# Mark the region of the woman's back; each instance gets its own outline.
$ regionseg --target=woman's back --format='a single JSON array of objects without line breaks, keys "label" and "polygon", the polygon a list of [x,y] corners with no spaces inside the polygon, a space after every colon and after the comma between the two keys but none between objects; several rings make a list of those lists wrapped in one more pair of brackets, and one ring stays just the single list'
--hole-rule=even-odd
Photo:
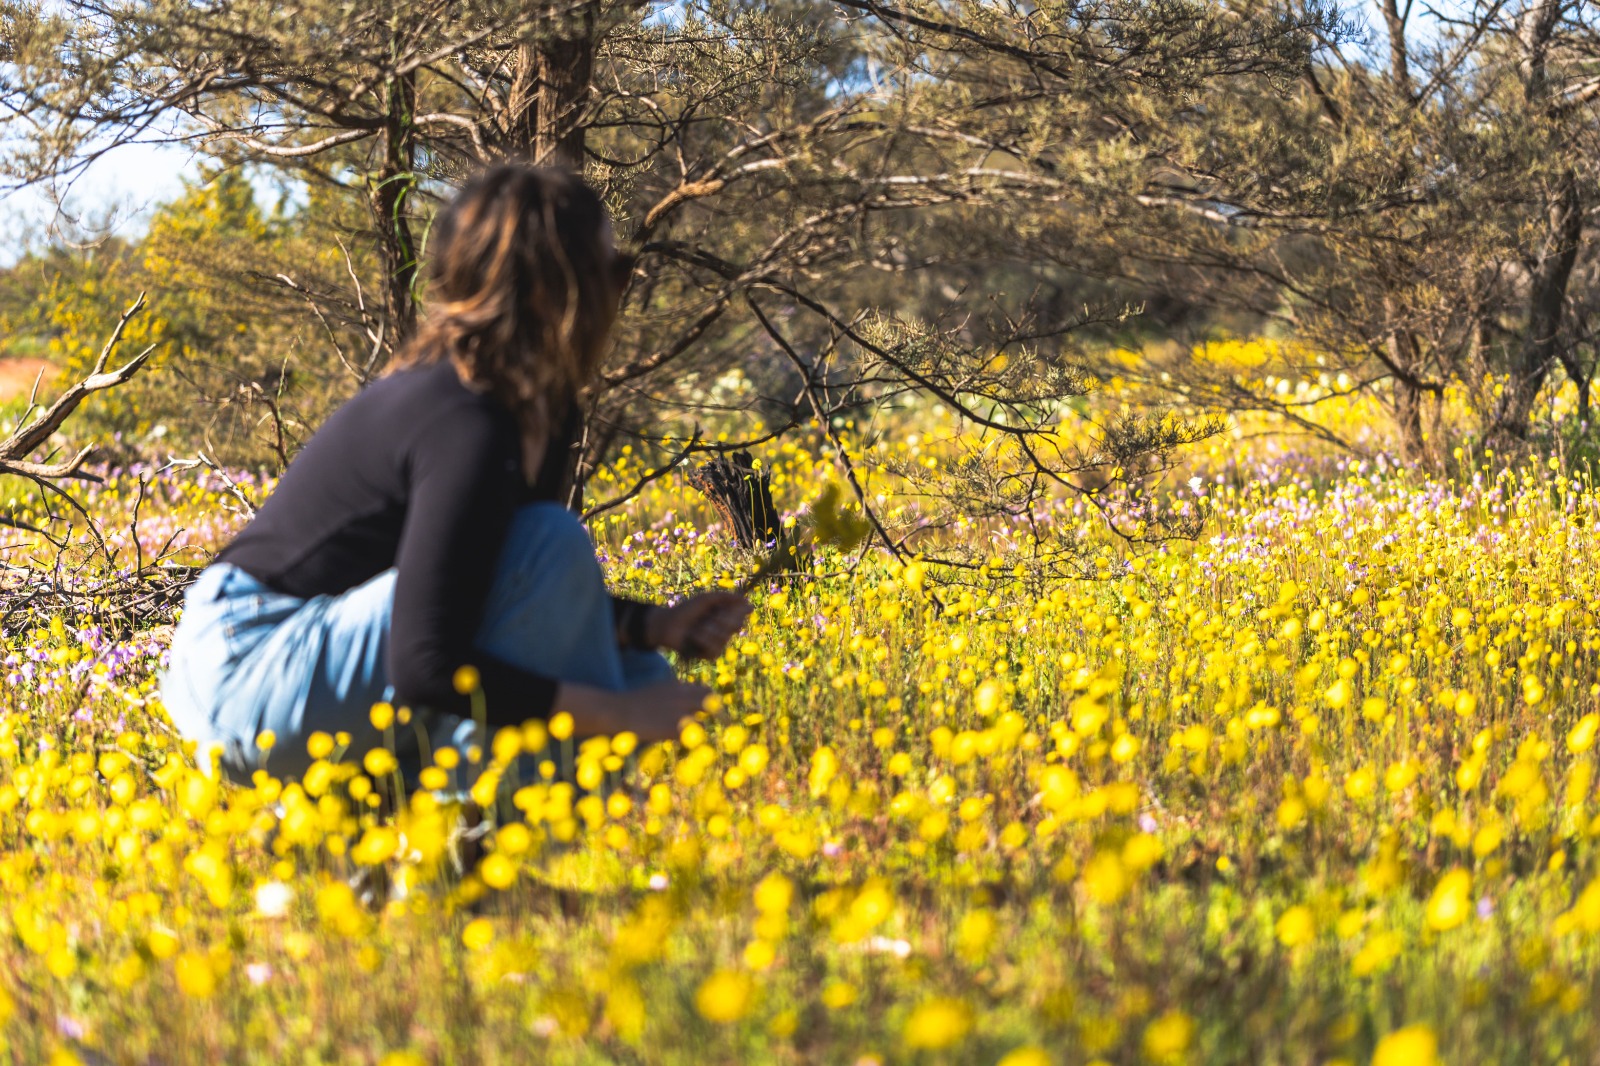
[{"label": "woman's back", "polygon": [[[340,593],[367,580],[396,563],[407,506],[466,506],[482,521],[509,515],[516,506],[537,498],[522,476],[517,424],[511,413],[489,396],[466,389],[449,362],[407,368],[372,383],[333,414],[299,454],[259,513],[219,556],[277,590],[304,598]],[[485,498],[461,501],[461,484],[412,485],[413,479],[426,469],[441,467],[472,470]],[[435,497],[410,500],[417,488]]]}]

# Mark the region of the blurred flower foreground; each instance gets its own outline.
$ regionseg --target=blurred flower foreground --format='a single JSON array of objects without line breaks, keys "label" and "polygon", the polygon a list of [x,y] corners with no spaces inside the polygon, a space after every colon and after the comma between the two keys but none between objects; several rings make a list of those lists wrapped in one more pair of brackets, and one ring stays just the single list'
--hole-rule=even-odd
[{"label": "blurred flower foreground", "polygon": [[[1170,505],[1207,514],[1199,540],[1139,548],[1104,535],[1095,509],[1068,500],[1016,518],[929,536],[980,550],[962,566],[822,548],[807,575],[762,582],[751,626],[718,662],[686,668],[720,693],[676,744],[644,749],[630,737],[576,739],[563,717],[499,732],[483,750],[434,752],[416,787],[403,786],[392,750],[350,751],[341,737],[316,735],[304,780],[234,787],[203,772],[170,729],[158,696],[162,633],[121,635],[61,615],[10,628],[0,659],[0,1060],[22,1063],[981,1063],[985,1064],[1591,1062],[1600,1052],[1594,976],[1600,923],[1594,747],[1600,732],[1595,486],[1554,462],[1502,469],[1463,460],[1456,478],[1433,480],[1379,463],[1239,465],[1220,454],[1170,484]],[[665,597],[750,573],[677,480],[667,478],[595,523],[603,560],[618,588]],[[215,548],[234,528],[229,494],[268,486],[194,470],[116,472],[87,498],[113,535],[61,581],[165,544]],[[780,500],[803,514],[834,480],[825,464],[788,442],[759,454]],[[416,725],[407,709],[376,706],[374,720],[396,741]],[[26,533],[7,531],[0,560],[48,558]],[[1066,544],[1080,564],[1077,578],[1031,565]],[[898,446],[901,461],[937,462],[933,440]],[[626,456],[599,480],[632,485],[640,464]],[[884,513],[912,522],[916,500],[885,493]]]}]

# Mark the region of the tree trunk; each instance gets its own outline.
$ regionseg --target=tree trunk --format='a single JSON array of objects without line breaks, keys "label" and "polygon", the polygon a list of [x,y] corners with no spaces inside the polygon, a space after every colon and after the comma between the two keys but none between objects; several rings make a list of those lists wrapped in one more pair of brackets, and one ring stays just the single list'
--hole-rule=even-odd
[{"label": "tree trunk", "polygon": [[415,184],[415,86],[414,75],[408,74],[393,79],[388,85],[388,106],[385,118],[383,162],[369,183],[369,204],[378,239],[382,268],[385,323],[382,343],[377,345],[367,368],[369,374],[379,370],[389,354],[410,337],[416,326],[415,284],[417,272],[417,252],[408,212],[408,201]]},{"label": "tree trunk", "polygon": [[1553,367],[1560,361],[1567,290],[1583,230],[1583,213],[1575,175],[1569,171],[1561,176],[1556,194],[1550,200],[1546,214],[1547,233],[1530,278],[1527,326],[1523,337],[1513,354],[1509,376],[1495,409],[1492,435],[1502,439],[1525,440],[1534,404]]},{"label": "tree trunk", "polygon": [[1525,101],[1533,108],[1542,110],[1546,105],[1549,94],[1547,63],[1550,43],[1561,15],[1564,0],[1538,0],[1526,8],[1518,21],[1517,36],[1522,50],[1520,69]]},{"label": "tree trunk", "polygon": [[[1389,329],[1385,343],[1387,355],[1385,361],[1393,377],[1392,402],[1402,457],[1407,462],[1432,468],[1433,464],[1423,422],[1424,397],[1428,390],[1424,385],[1421,348],[1414,331],[1396,324]],[[1400,320],[1400,313],[1392,297],[1385,300],[1385,314],[1391,323]]]},{"label": "tree trunk", "polygon": [[1428,469],[1434,469],[1433,456],[1424,427],[1423,411],[1426,393],[1414,383],[1397,378],[1394,384],[1393,401],[1402,459],[1408,464]]},{"label": "tree trunk", "polygon": [[[1583,206],[1574,170],[1563,169],[1546,195],[1544,235],[1535,260],[1530,264],[1526,332],[1511,357],[1508,380],[1495,405],[1488,436],[1500,442],[1526,440],[1533,406],[1552,369],[1562,356],[1562,330],[1567,302],[1567,290],[1583,231]],[[1540,0],[1525,11],[1519,24],[1519,37],[1523,52],[1521,67],[1525,100],[1529,109],[1544,112],[1549,108],[1548,48],[1562,8],[1558,0]]]},{"label": "tree trunk", "polygon": [[583,112],[590,90],[597,37],[597,5],[590,3],[546,39],[519,46],[506,102],[506,118],[501,145],[506,157],[579,170],[583,167],[586,126]]},{"label": "tree trunk", "polygon": [[1397,0],[1383,0],[1382,9],[1388,41],[1390,57],[1390,78],[1397,93],[1409,101],[1412,93],[1406,31],[1406,24],[1410,9],[1409,1],[1404,15],[1399,9]]},{"label": "tree trunk", "polygon": [[720,457],[690,471],[685,480],[709,499],[722,518],[724,525],[740,547],[751,549],[775,545],[781,535],[781,520],[772,495],[768,472],[756,469],[750,452],[740,451],[730,457]]}]

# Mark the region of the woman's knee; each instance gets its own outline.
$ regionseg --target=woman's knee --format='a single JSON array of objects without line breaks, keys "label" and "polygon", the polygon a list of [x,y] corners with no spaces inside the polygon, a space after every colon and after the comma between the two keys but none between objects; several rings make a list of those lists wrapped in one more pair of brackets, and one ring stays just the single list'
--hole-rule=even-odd
[{"label": "woman's knee", "polygon": [[630,689],[642,688],[676,679],[677,675],[670,662],[660,652],[630,649],[622,652],[620,658],[624,688]]},{"label": "woman's knee", "polygon": [[595,547],[579,515],[563,506],[552,502],[539,502],[519,508],[508,531],[503,551],[509,556],[525,564],[539,564],[563,567],[574,562],[594,561]]},{"label": "woman's knee", "polygon": [[508,537],[476,642],[481,650],[529,670],[568,681],[614,689],[622,687],[612,606],[592,541],[577,515],[551,503],[520,509]]}]

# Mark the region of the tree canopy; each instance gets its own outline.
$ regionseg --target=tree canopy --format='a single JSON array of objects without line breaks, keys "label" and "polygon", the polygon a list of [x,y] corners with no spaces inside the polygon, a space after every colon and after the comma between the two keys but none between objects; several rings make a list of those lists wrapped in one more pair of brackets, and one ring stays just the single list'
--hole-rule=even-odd
[{"label": "tree canopy", "polygon": [[[1441,465],[1451,432],[1514,448],[1545,432],[1536,409],[1554,379],[1571,381],[1588,418],[1595,266],[1582,241],[1591,211],[1598,27],[1587,6],[1548,0],[1478,2],[1451,19],[1385,0],[1369,28],[1354,5],[1256,0],[1055,0],[1027,5],[979,0],[428,2],[2,0],[4,172],[15,186],[62,179],[129,139],[169,138],[202,151],[213,175],[157,217],[144,239],[38,252],[10,273],[3,299],[11,329],[81,346],[132,291],[151,290],[164,363],[202,399],[213,448],[285,459],[331,404],[378,372],[427,306],[419,271],[434,210],[472,168],[506,157],[578,167],[606,196],[623,241],[640,253],[614,358],[590,401],[587,463],[627,441],[652,452],[652,477],[690,458],[815,423],[848,467],[849,451],[834,430],[916,397],[943,406],[983,440],[956,469],[912,474],[943,507],[1018,514],[1061,488],[1098,501],[1168,463],[1174,451],[1217,430],[1210,413],[1261,411],[1346,447],[1358,446],[1305,415],[1312,398],[1274,386],[1296,374],[1336,381],[1315,393],[1369,394],[1392,413],[1395,447],[1417,462]],[[1068,439],[1061,426],[1088,417],[1082,398],[1112,375],[1137,387],[1139,404]],[[1192,348],[1235,333],[1274,338],[1270,363],[1252,370],[1192,356]],[[262,210],[250,190],[267,183],[298,191],[275,211]],[[1454,395],[1465,396],[1466,423],[1443,414]],[[1152,513],[1121,509],[1147,535]]]}]

